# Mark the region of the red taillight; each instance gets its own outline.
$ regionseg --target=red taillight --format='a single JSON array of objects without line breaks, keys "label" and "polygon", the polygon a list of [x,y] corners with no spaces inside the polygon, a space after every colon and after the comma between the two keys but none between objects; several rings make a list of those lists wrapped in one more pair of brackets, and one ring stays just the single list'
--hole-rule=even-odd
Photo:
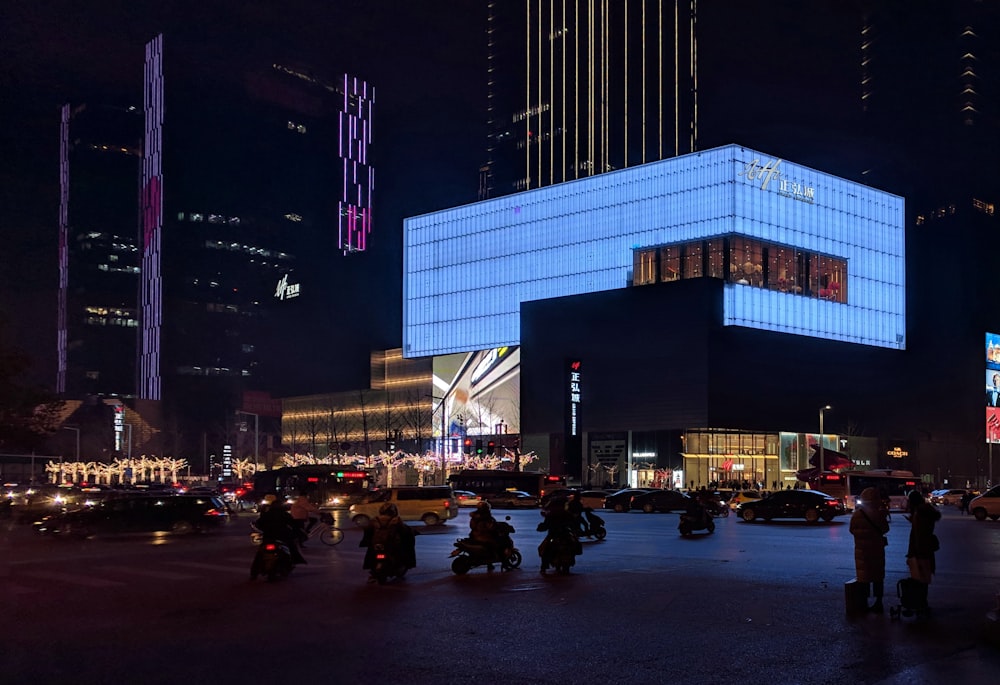
[{"label": "red taillight", "polygon": [[377,553],[376,555],[376,559],[379,560],[385,560],[386,556],[384,553]]},{"label": "red taillight", "polygon": [[840,501],[835,499],[833,500],[828,500],[827,503],[828,506],[835,506],[835,507],[840,505]]},{"label": "red taillight", "polygon": [[450,501],[448,500],[443,501],[443,503],[444,509],[450,509]]},{"label": "red taillight", "polygon": [[213,508],[205,511],[205,516],[228,516],[227,512],[220,511]]},{"label": "red taillight", "polygon": [[277,549],[277,545],[273,543],[267,543],[265,546],[265,551],[270,551],[268,552],[276,551]]}]

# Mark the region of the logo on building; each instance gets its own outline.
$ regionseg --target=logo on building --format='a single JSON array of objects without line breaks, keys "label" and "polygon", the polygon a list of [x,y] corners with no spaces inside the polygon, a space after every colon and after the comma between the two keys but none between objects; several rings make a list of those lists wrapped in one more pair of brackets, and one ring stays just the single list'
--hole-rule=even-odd
[{"label": "logo on building", "polygon": [[288,284],[288,274],[284,274],[278,282],[274,296],[280,300],[292,299],[300,294],[300,284]]},{"label": "logo on building", "polygon": [[812,204],[815,200],[815,188],[799,182],[794,181],[784,177],[780,170],[781,159],[772,159],[761,165],[760,159],[754,159],[751,163],[746,163],[743,170],[737,174],[751,181],[759,181],[761,190],[766,191],[773,180],[777,182],[777,192],[781,195]]}]

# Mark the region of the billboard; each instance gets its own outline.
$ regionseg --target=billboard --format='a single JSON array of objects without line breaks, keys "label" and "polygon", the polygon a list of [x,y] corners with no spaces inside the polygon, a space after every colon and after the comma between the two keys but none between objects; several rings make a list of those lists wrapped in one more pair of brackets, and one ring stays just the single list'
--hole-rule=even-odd
[{"label": "billboard", "polygon": [[985,428],[986,442],[991,443],[1000,442],[1000,334],[987,332],[985,336],[985,387],[986,421]]},{"label": "billboard", "polygon": [[467,436],[516,434],[520,432],[519,418],[520,410],[520,347],[500,347],[486,350],[438,356],[433,360],[433,379],[435,395],[439,402],[436,408],[432,433],[437,439],[442,433],[442,427],[447,437],[460,439]]}]

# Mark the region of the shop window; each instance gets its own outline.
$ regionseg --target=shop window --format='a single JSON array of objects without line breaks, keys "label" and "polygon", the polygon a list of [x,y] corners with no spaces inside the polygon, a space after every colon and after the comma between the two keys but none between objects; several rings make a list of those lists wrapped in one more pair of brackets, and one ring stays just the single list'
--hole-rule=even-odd
[{"label": "shop window", "polygon": [[660,248],[660,280],[665,282],[679,280],[681,276],[681,251],[680,246],[674,245]]},{"label": "shop window", "polygon": [[638,250],[634,252],[634,260],[633,285],[648,285],[656,282],[656,249],[649,249],[647,250]]}]

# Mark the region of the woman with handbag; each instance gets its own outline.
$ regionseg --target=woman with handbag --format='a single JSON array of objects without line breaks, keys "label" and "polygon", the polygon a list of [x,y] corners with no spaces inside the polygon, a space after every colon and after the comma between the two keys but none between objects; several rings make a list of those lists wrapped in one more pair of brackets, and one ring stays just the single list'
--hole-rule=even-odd
[{"label": "woman with handbag", "polygon": [[869,487],[861,492],[854,512],[851,517],[849,529],[855,540],[855,556],[856,576],[857,582],[870,584],[875,601],[868,609],[872,612],[882,614],[885,571],[885,547],[887,543],[885,535],[889,530],[887,511],[883,506],[881,497],[875,487]]}]

